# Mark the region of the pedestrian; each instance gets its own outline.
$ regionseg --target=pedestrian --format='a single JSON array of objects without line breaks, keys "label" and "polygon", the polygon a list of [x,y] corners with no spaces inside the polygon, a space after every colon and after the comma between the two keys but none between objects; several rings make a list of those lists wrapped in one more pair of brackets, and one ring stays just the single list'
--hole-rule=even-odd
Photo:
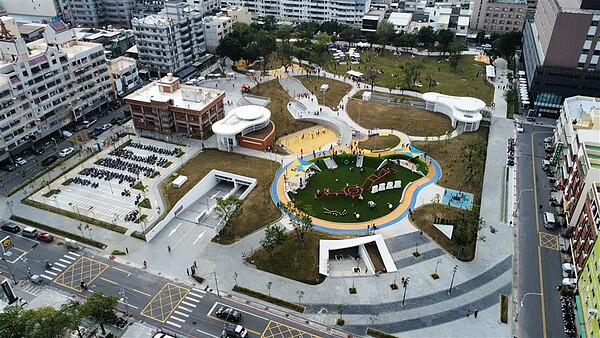
[{"label": "pedestrian", "polygon": [[145,270],[147,267],[147,263],[144,259],[143,264]]},{"label": "pedestrian", "polygon": [[477,318],[478,314],[478,309],[475,309],[474,312],[474,318]]},{"label": "pedestrian", "polygon": [[197,263],[195,260],[193,263],[194,268],[197,268]]},{"label": "pedestrian", "polygon": [[196,270],[192,265],[191,269],[192,275],[195,275],[196,271]]},{"label": "pedestrian", "polygon": [[169,254],[171,252],[171,248],[169,244],[167,247]]},{"label": "pedestrian", "polygon": [[539,205],[539,210],[542,210],[543,206],[544,205]]},{"label": "pedestrian", "polygon": [[471,311],[472,310],[468,309],[466,311],[466,317],[469,317],[471,313]]},{"label": "pedestrian", "polygon": [[129,251],[127,247],[124,249],[126,249],[126,253],[129,254]]},{"label": "pedestrian", "polygon": [[189,270],[189,268],[186,268],[186,272],[188,276],[190,275]]}]

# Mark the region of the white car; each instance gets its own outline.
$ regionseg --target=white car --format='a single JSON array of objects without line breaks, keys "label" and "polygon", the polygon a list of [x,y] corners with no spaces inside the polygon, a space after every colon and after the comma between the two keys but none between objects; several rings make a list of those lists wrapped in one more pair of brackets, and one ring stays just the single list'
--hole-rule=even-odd
[{"label": "white car", "polygon": [[85,128],[85,129],[89,129],[93,124],[97,122],[97,119],[96,119],[89,121],[87,120],[83,121],[82,124]]},{"label": "white car", "polygon": [[577,284],[577,280],[574,278],[563,278],[562,283],[562,285],[572,287],[570,288],[575,288]]},{"label": "white car", "polygon": [[100,128],[105,131],[111,128],[112,126],[112,124],[105,124]]},{"label": "white car", "polygon": [[15,163],[18,165],[24,165],[28,162],[26,160],[20,157],[19,157],[15,159]]},{"label": "white car", "polygon": [[570,263],[564,263],[562,266],[563,270],[566,272],[570,272],[574,271],[574,265]]},{"label": "white car", "polygon": [[524,131],[522,124],[518,123],[520,124],[516,124],[516,131],[519,133],[523,133]]},{"label": "white car", "polygon": [[65,157],[73,153],[76,150],[72,147],[69,147],[62,149],[59,154],[60,157]]}]

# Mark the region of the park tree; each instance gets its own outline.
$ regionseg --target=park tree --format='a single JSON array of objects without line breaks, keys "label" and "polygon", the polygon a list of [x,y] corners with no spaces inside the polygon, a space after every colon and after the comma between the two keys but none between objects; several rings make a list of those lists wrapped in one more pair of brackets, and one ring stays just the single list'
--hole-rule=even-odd
[{"label": "park tree", "polygon": [[485,31],[481,31],[477,33],[476,38],[476,43],[482,44],[487,42],[487,39]]},{"label": "park tree", "polygon": [[216,214],[220,219],[223,225],[222,229],[227,229],[228,234],[233,234],[233,225],[239,216],[240,212],[240,206],[242,205],[243,201],[234,195],[229,195],[227,198],[219,197],[216,198],[216,205],[214,210]]},{"label": "park tree", "polygon": [[374,67],[370,67],[367,71],[365,75],[364,75],[366,80],[367,79],[370,83],[371,87],[371,91],[373,91],[375,82],[381,77],[383,76],[383,71]]},{"label": "park tree", "polygon": [[297,26],[296,30],[300,38],[305,39],[312,39],[315,34],[316,34],[318,29],[319,29],[319,25],[317,22],[313,21],[307,21],[301,23]]},{"label": "park tree", "polygon": [[398,89],[401,85],[403,81],[401,77],[397,74],[388,74],[385,79],[386,86],[390,89],[390,94],[394,89]]},{"label": "park tree", "polygon": [[434,44],[435,40],[435,33],[432,27],[430,26],[425,26],[420,28],[417,34],[417,40],[418,42],[423,44],[426,48],[428,48]]},{"label": "park tree", "polygon": [[325,45],[325,46],[332,41],[331,37],[328,33],[324,32],[322,32],[315,35],[314,38],[317,42],[317,44],[321,45]]},{"label": "park tree", "polygon": [[522,40],[523,36],[521,32],[513,31],[498,35],[494,37],[492,45],[492,53],[501,57],[510,62],[513,58],[515,54],[516,50],[521,49]]},{"label": "park tree", "polygon": [[345,41],[351,44],[355,43],[359,35],[359,31],[350,27],[344,27],[338,34],[340,40]]},{"label": "park tree", "polygon": [[290,218],[290,222],[293,227],[295,233],[302,246],[305,247],[305,242],[306,234],[313,228],[312,217],[304,212],[298,212],[297,214]]},{"label": "park tree", "polygon": [[79,306],[82,316],[94,323],[100,325],[103,334],[106,335],[104,324],[113,323],[117,320],[116,308],[118,301],[118,297],[107,295],[100,291],[96,291],[88,298],[86,302]]},{"label": "park tree", "polygon": [[0,336],[4,338],[21,338],[26,330],[26,322],[21,319],[21,317],[25,311],[19,306],[6,306],[0,314]]},{"label": "park tree", "polygon": [[284,67],[286,73],[288,73],[288,68],[292,65],[293,61],[293,59],[294,51],[292,47],[283,45],[279,48],[275,54],[275,57],[280,65]]},{"label": "park tree", "polygon": [[276,37],[281,40],[283,45],[289,47],[289,41],[293,33],[293,29],[291,26],[287,25],[279,29],[276,33]]},{"label": "park tree", "polygon": [[478,172],[482,165],[485,159],[485,152],[486,150],[484,146],[481,142],[473,141],[469,141],[465,146],[460,149],[460,155],[463,161],[465,168],[464,172],[466,177],[465,182],[470,182]]},{"label": "park tree", "polygon": [[509,85],[507,90],[503,92],[503,96],[506,101],[507,105],[507,110],[514,114],[516,110],[517,111],[519,103],[518,100],[518,92],[516,88],[516,86],[510,85]]},{"label": "park tree", "polygon": [[479,214],[479,209],[474,206],[470,209],[462,210],[455,220],[455,225],[453,229],[452,238],[455,243],[459,248],[457,257],[460,259],[462,257],[464,250],[474,243],[476,242],[479,230],[483,227],[484,221]]},{"label": "park tree", "polygon": [[330,36],[338,33],[348,26],[341,23],[337,21],[330,20],[326,21],[325,21],[320,24],[318,29],[322,32],[326,32]]},{"label": "park tree", "polygon": [[64,337],[69,332],[69,325],[71,321],[69,315],[66,313],[49,306],[34,309],[23,312],[20,319],[21,320],[26,323],[26,330],[24,336],[27,337],[37,337],[60,338]]},{"label": "park tree", "polygon": [[441,52],[443,56],[444,55],[450,51],[450,46],[452,42],[453,42],[455,38],[454,34],[451,30],[447,29],[443,29],[436,32],[436,40],[438,43],[438,48]]},{"label": "park tree", "polygon": [[246,50],[247,55],[249,60],[261,60],[263,69],[263,72],[266,72],[267,65],[269,57],[277,48],[275,36],[271,34],[264,30],[261,30],[255,33],[253,39]]},{"label": "park tree", "polygon": [[273,33],[277,31],[277,19],[275,16],[271,15],[267,15],[262,18],[262,29],[270,33]]},{"label": "park tree", "polygon": [[394,27],[392,23],[386,20],[384,20],[379,24],[376,32],[377,36],[377,41],[380,46],[381,44],[381,55],[383,55],[386,46],[392,44],[393,41],[396,35]]},{"label": "park tree", "polygon": [[415,34],[410,34],[403,32],[402,33],[395,36],[393,42],[394,46],[399,47],[402,49],[410,48],[414,47],[416,43],[417,37]]},{"label": "park tree", "polygon": [[460,61],[461,55],[462,57],[462,52],[464,48],[464,43],[457,39],[455,39],[450,43],[449,48],[449,54],[450,52],[449,63],[450,67],[452,70],[456,70]]},{"label": "park tree", "polygon": [[268,252],[272,259],[274,259],[274,253],[273,255],[275,249],[278,245],[282,244],[285,239],[285,233],[284,228],[277,225],[277,224],[273,224],[268,226],[265,230],[265,237],[260,240],[260,245]]},{"label": "park tree", "polygon": [[422,64],[418,63],[409,62],[400,67],[404,74],[404,88],[411,90],[415,88],[417,82],[420,81],[422,71],[424,67]]},{"label": "park tree", "polygon": [[369,47],[372,48],[373,46],[373,44],[377,44],[379,42],[379,38],[377,32],[366,32],[364,36],[366,40],[370,45]]},{"label": "park tree", "polygon": [[242,59],[243,50],[240,46],[240,41],[233,36],[227,35],[219,42],[219,46],[216,48],[215,53],[221,58],[225,58],[227,57],[234,61]]}]

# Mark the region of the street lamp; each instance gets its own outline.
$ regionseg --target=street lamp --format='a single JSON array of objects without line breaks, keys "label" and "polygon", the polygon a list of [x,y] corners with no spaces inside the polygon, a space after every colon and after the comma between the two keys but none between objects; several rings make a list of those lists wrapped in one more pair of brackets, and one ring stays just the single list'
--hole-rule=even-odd
[{"label": "street lamp", "polygon": [[121,290],[120,294],[124,297],[120,299],[123,303],[125,306],[127,317],[130,314],[128,306],[128,298],[126,294],[126,290],[124,286],[125,281],[131,274],[132,273],[128,273],[123,280],[121,284]]},{"label": "street lamp", "polygon": [[524,306],[524,302],[525,298],[529,295],[534,295],[543,296],[543,294],[541,293],[537,293],[531,292],[525,294],[520,302],[520,305],[514,319],[515,322],[518,322],[518,318],[522,307],[523,308]]},{"label": "street lamp", "polygon": [[409,283],[410,277],[402,277],[401,279],[401,283],[404,289],[403,297],[402,301],[401,306],[405,306],[405,300],[407,287]]},{"label": "street lamp", "polygon": [[451,281],[450,287],[448,291],[448,295],[451,295],[452,291],[453,284],[456,272],[457,272],[458,267],[456,264],[455,267],[453,269],[453,273]]},{"label": "street lamp", "polygon": [[8,207],[9,208],[11,213],[11,217],[14,216],[13,210],[12,207],[14,203],[14,201],[10,200],[12,201],[8,201],[6,202]]}]

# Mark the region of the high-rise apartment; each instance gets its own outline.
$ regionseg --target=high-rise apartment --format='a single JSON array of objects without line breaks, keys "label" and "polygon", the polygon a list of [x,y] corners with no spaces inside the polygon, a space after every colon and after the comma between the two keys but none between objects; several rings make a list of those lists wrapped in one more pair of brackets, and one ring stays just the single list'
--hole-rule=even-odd
[{"label": "high-rise apartment", "polygon": [[600,20],[600,2],[583,0],[538,0],[534,20],[526,22],[524,28],[523,58],[530,92],[533,97],[533,105],[537,113],[550,117],[557,117],[565,98],[578,95],[597,96],[600,91],[600,74],[598,67],[600,55],[600,31],[598,27]]},{"label": "high-rise apartment", "polygon": [[202,12],[191,8],[189,4],[182,2],[166,2],[163,12],[140,19],[133,18],[132,23],[136,44],[138,48],[138,60],[140,67],[148,70],[151,74],[159,76],[169,73],[175,73],[185,68],[204,55],[206,48],[203,25]]},{"label": "high-rise apartment", "polygon": [[330,20],[346,24],[357,28],[361,28],[363,16],[369,11],[371,4],[371,0],[333,0],[313,1],[291,0],[274,0],[270,1],[254,0],[229,0],[226,2],[230,5],[247,7],[252,15],[253,19],[259,19],[265,16],[273,15],[278,19],[296,22],[314,21],[321,22]]},{"label": "high-rise apartment", "polygon": [[0,162],[31,147],[37,141],[55,132],[73,121],[83,119],[86,114],[107,106],[114,95],[112,90],[103,49],[101,44],[78,41],[72,31],[62,22],[51,23],[45,28],[44,38],[27,44],[18,34],[15,21],[8,17],[2,17],[2,32],[0,39]]},{"label": "high-rise apartment", "polygon": [[521,31],[523,27],[524,22],[528,7],[528,0],[475,0],[473,3],[470,25],[471,29],[488,33],[505,33],[511,31]]}]

